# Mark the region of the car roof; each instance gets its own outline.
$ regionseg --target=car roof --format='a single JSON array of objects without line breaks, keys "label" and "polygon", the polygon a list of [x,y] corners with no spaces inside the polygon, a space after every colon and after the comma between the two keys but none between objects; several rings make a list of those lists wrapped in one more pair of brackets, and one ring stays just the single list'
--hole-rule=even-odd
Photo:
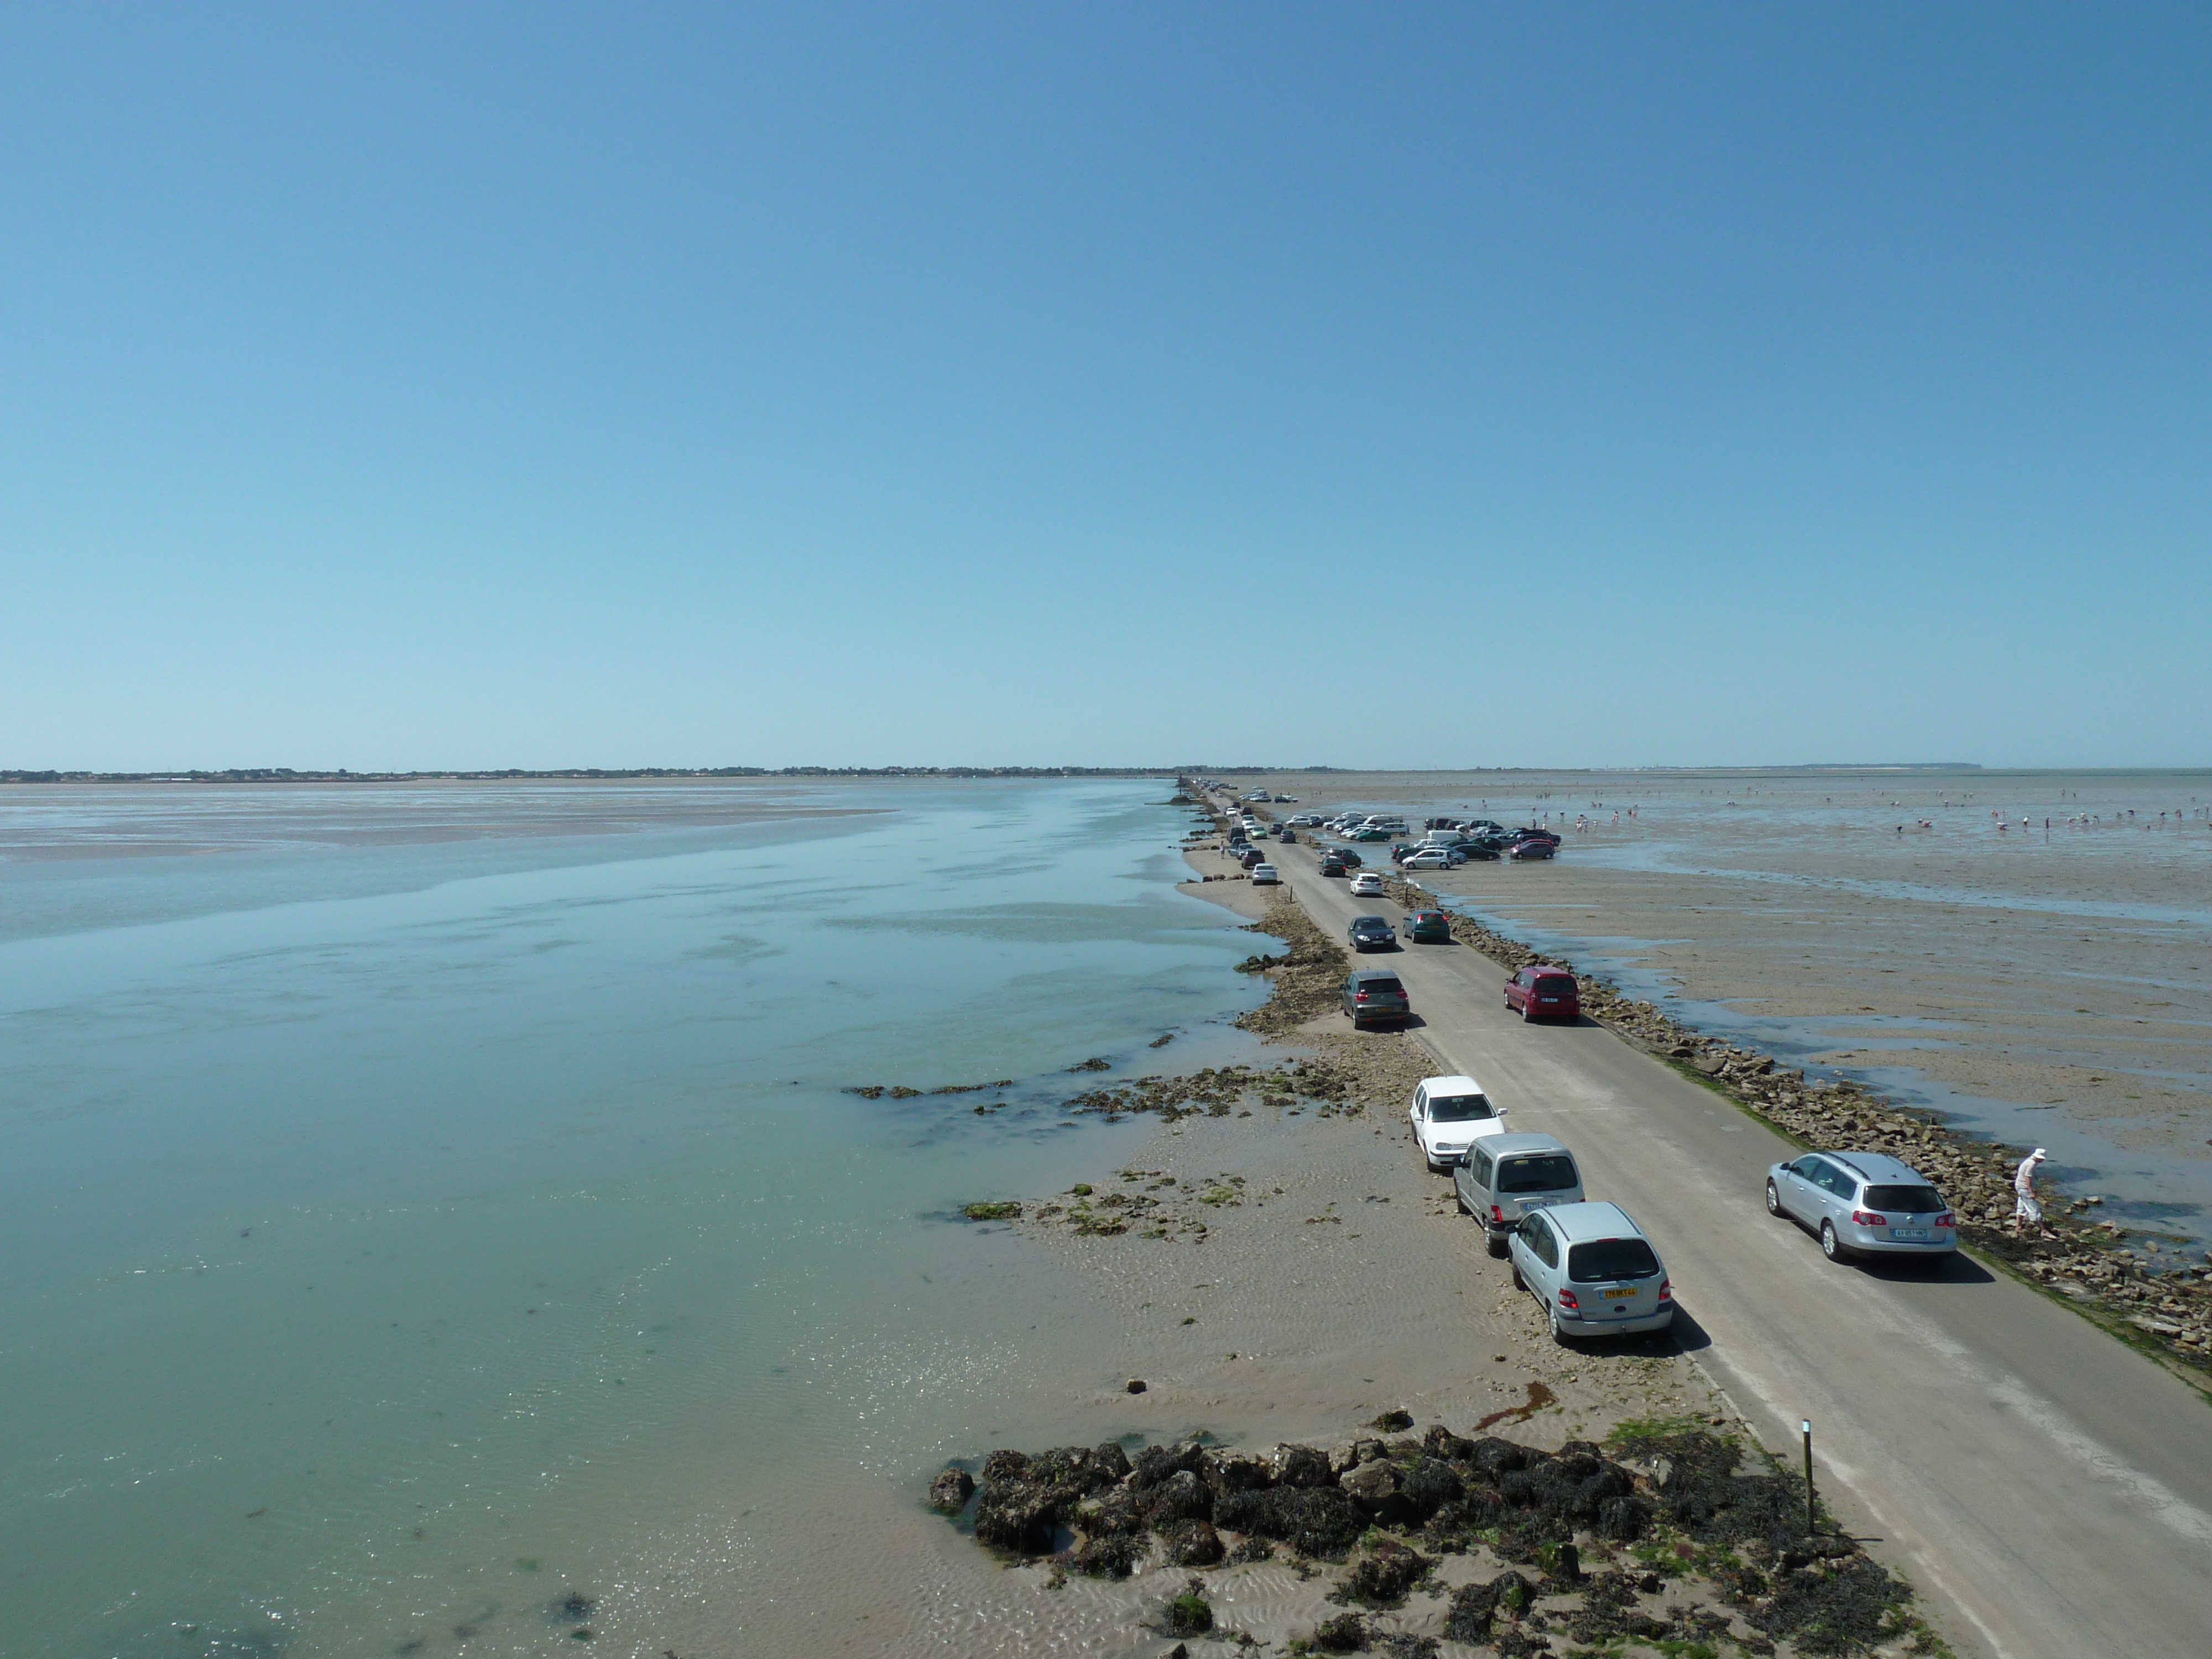
[{"label": "car roof", "polygon": [[1646,1237],[1632,1218],[1617,1205],[1607,1201],[1589,1201],[1547,1208],[1544,1213],[1566,1243],[1572,1243],[1598,1239]]},{"label": "car roof", "polygon": [[1564,1145],[1550,1135],[1537,1133],[1522,1132],[1487,1138],[1484,1149],[1500,1159],[1516,1155],[1558,1152],[1571,1155]]},{"label": "car roof", "polygon": [[1929,1184],[1923,1176],[1894,1157],[1877,1152],[1826,1152],[1821,1154],[1859,1175],[1870,1182],[1908,1182]]},{"label": "car roof", "polygon": [[1421,1079],[1419,1086],[1426,1089],[1433,1095],[1454,1092],[1483,1092],[1481,1085],[1470,1076],[1463,1074],[1448,1074]]},{"label": "car roof", "polygon": [[1376,980],[1397,980],[1399,975],[1396,970],[1379,969],[1358,969],[1351,971],[1348,977],[1357,981]]},{"label": "car roof", "polygon": [[1355,917],[1352,925],[1356,926],[1364,923],[1375,922],[1388,925],[1388,918],[1379,915],[1370,915]]}]

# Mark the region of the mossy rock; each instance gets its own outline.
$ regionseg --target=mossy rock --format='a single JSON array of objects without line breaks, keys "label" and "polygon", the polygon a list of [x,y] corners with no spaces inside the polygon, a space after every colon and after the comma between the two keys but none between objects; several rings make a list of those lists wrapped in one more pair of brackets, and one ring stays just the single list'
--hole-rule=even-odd
[{"label": "mossy rock", "polygon": [[1021,1204],[1014,1201],[985,1201],[968,1204],[963,1207],[963,1214],[971,1221],[1007,1220],[1019,1218],[1024,1212]]}]

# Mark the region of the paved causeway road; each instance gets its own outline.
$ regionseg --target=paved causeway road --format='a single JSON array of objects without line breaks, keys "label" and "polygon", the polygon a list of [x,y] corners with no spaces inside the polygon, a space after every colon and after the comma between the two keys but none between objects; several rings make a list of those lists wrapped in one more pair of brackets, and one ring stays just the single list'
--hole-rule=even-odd
[{"label": "paved causeway road", "polygon": [[[1776,1450],[1796,1448],[1800,1419],[1814,1419],[1823,1493],[1846,1524],[1914,1579],[1954,1646],[2008,1659],[2168,1659],[2212,1654],[2212,1408],[2181,1381],[2035,1292],[1961,1257],[1948,1269],[1830,1265],[1806,1232],[1764,1212],[1764,1171],[1789,1148],[1766,1127],[1598,1025],[1526,1026],[1503,1008],[1504,969],[1469,947],[1419,945],[1364,958],[1401,971],[1427,1039],[1450,1068],[1475,1076],[1520,1129],[1553,1133],[1579,1155],[1589,1194],[1622,1202],[1662,1249],[1691,1329],[1686,1343]],[[1273,853],[1309,914],[1338,939],[1356,914],[1401,915],[1387,900],[1351,898],[1344,881],[1321,878],[1310,846]],[[1468,1262],[1482,1271],[1506,1273],[1469,1233]]]}]

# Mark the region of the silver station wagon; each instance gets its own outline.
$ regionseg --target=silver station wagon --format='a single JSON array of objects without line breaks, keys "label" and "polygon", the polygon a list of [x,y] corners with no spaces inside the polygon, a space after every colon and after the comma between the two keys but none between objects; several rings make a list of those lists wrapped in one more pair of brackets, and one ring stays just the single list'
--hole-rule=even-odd
[{"label": "silver station wagon", "polygon": [[1528,1214],[1547,1206],[1581,1203],[1583,1195],[1578,1169],[1569,1150],[1553,1138],[1541,1133],[1499,1133],[1474,1140],[1454,1170],[1455,1192],[1460,1209],[1482,1221],[1491,1255],[1505,1256],[1508,1239]]},{"label": "silver station wagon", "polygon": [[1766,1208],[1775,1216],[1798,1221],[1816,1231],[1824,1254],[1833,1261],[1860,1254],[1929,1255],[1956,1251],[1956,1221],[1937,1190],[1911,1167],[1884,1153],[1850,1152],[1814,1153],[1769,1168],[1765,1190]]},{"label": "silver station wagon", "polygon": [[1510,1243],[1516,1284],[1533,1294],[1545,1309],[1553,1338],[1563,1345],[1574,1337],[1639,1334],[1668,1329],[1674,1318],[1670,1281],[1656,1250],[1628,1213],[1610,1202],[1585,1202],[1547,1209],[1528,1216]]}]

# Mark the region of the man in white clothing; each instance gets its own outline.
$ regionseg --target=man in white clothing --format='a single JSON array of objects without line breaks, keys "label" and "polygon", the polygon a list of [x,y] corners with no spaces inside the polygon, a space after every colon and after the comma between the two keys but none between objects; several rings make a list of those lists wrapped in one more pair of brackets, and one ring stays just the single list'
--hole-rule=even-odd
[{"label": "man in white clothing", "polygon": [[2035,1226],[2042,1238],[2050,1239],[2057,1236],[2043,1226],[2042,1209],[2035,1195],[2033,1182],[2039,1165],[2049,1156],[2045,1149],[2038,1147],[2018,1164],[2014,1182],[2016,1198],[2012,1231],[2016,1237],[2021,1234],[2023,1222]]}]

